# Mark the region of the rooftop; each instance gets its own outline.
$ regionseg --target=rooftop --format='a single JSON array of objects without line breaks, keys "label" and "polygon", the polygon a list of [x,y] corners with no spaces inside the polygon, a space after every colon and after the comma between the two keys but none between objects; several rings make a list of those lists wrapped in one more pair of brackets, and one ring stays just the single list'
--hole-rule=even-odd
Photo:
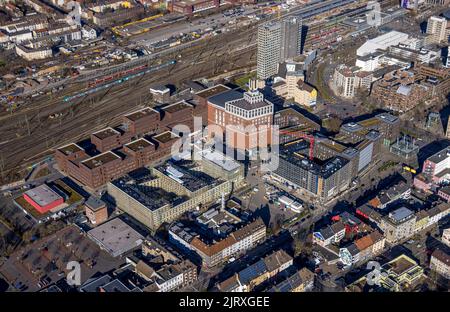
[{"label": "rooftop", "polygon": [[450,148],[445,148],[443,149],[429,157],[428,160],[434,163],[438,163],[442,161],[447,159],[450,155]]},{"label": "rooftop", "polygon": [[87,201],[86,199],[85,205],[88,207],[92,210],[96,211],[105,207],[106,207],[106,204],[100,199],[94,196],[90,196],[88,199]]},{"label": "rooftop", "polygon": [[155,140],[164,144],[179,138],[179,136],[174,133],[170,131],[166,131],[158,135],[151,137]]},{"label": "rooftop", "polygon": [[135,152],[137,152],[145,148],[150,146],[154,146],[154,144],[143,138],[141,138],[126,144],[124,145]]},{"label": "rooftop", "polygon": [[309,143],[304,140],[300,140],[294,143],[288,143],[281,147],[281,152],[280,157],[287,161],[315,174],[319,175],[324,178],[327,178],[334,174],[337,171],[345,166],[349,161],[341,156],[334,156],[326,161],[325,163],[319,163],[316,159],[312,160],[303,155],[303,151],[309,146]]},{"label": "rooftop", "polygon": [[44,184],[41,185],[27,191],[24,193],[40,206],[43,207],[48,205],[62,198],[58,193],[51,189],[48,185]]},{"label": "rooftop", "polygon": [[197,96],[204,98],[208,98],[217,94],[230,90],[230,88],[225,86],[221,84],[214,86],[205,90],[196,93]]},{"label": "rooftop", "polygon": [[106,152],[98,155],[85,160],[81,162],[83,164],[89,168],[89,169],[93,169],[118,159],[122,158],[110,151]]},{"label": "rooftop", "polygon": [[136,121],[145,117],[148,116],[156,114],[159,115],[159,114],[156,110],[147,107],[126,115],[124,116],[127,118],[132,121]]},{"label": "rooftop", "polygon": [[410,217],[414,215],[413,211],[412,211],[405,207],[402,207],[394,211],[389,214],[389,218],[393,221],[397,223],[399,223],[410,218]]},{"label": "rooftop", "polygon": [[120,135],[120,133],[116,130],[111,127],[107,127],[107,128],[101,130],[93,133],[93,135],[97,137],[102,140],[115,135]]},{"label": "rooftop", "polygon": [[199,170],[195,170],[195,163],[189,161],[183,162],[184,161],[176,162],[169,161],[154,168],[166,176],[174,180],[183,186],[191,192],[195,192],[203,188],[211,186],[215,184],[217,180],[214,178]]},{"label": "rooftop", "polygon": [[117,256],[122,254],[138,246],[142,243],[143,236],[141,235],[119,218],[116,218],[112,220],[102,224],[93,229],[88,232],[88,236],[95,240],[98,244],[112,255]]},{"label": "rooftop", "polygon": [[242,93],[235,90],[229,90],[215,95],[208,98],[208,102],[210,103],[224,108],[225,107],[225,103],[231,101],[240,99],[244,98]]},{"label": "rooftop", "polygon": [[216,151],[208,150],[204,150],[199,152],[203,159],[205,159],[219,166],[223,169],[230,172],[240,168],[240,164],[231,158],[230,158],[223,154]]},{"label": "rooftop", "polygon": [[186,197],[178,196],[174,193],[170,193],[161,188],[147,186],[148,182],[155,179],[147,169],[138,169],[118,179],[111,182],[114,186],[118,188],[129,196],[134,199],[147,208],[152,211],[156,210],[167,205],[176,205],[186,200]]},{"label": "rooftop", "polygon": [[187,108],[192,108],[192,105],[189,104],[184,101],[181,101],[164,107],[163,110],[170,113],[175,113],[179,111],[181,111]]},{"label": "rooftop", "polygon": [[71,143],[69,144],[59,148],[58,150],[65,154],[66,155],[70,155],[77,152],[82,151],[84,151],[84,149],[80,147],[80,146],[75,143]]}]

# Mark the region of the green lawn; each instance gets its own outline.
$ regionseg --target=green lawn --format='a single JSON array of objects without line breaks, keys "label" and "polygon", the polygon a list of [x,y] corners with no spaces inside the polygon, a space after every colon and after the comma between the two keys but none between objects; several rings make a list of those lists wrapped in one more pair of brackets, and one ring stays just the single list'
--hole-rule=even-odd
[{"label": "green lawn", "polygon": [[251,72],[236,78],[235,79],[235,83],[242,88],[245,88],[249,80],[252,79],[256,78],[256,72]]}]

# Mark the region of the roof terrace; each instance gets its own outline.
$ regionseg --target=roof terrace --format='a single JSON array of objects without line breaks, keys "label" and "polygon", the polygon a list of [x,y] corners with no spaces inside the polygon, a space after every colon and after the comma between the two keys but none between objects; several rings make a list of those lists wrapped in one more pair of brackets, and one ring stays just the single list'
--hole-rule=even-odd
[{"label": "roof terrace", "polygon": [[126,144],[124,145],[133,151],[136,152],[138,152],[145,148],[150,146],[154,146],[154,144],[143,138],[141,138],[139,139]]},{"label": "roof terrace", "polygon": [[136,121],[145,117],[148,116],[156,114],[159,115],[158,111],[148,107],[141,109],[132,113],[125,115],[124,117],[132,121]]},{"label": "roof terrace", "polygon": [[67,156],[80,151],[84,151],[84,149],[80,147],[80,146],[75,143],[71,143],[69,144],[64,146],[58,149],[60,151],[66,155],[68,155]]},{"label": "roof terrace", "polygon": [[97,137],[102,140],[112,136],[119,135],[120,135],[120,132],[116,130],[111,127],[108,127],[106,128],[93,133],[93,135]]},{"label": "roof terrace", "polygon": [[122,158],[110,151],[103,153],[85,160],[81,162],[83,164],[89,168],[89,169],[93,169],[118,159]]}]

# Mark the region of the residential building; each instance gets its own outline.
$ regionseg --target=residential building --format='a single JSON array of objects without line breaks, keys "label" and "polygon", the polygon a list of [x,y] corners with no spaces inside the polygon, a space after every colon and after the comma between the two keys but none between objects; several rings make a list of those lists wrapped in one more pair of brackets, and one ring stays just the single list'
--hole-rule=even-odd
[{"label": "residential building", "polygon": [[314,273],[306,268],[303,268],[295,272],[291,275],[279,282],[275,284],[266,290],[268,292],[307,292],[313,290],[314,286],[315,277]]},{"label": "residential building", "polygon": [[427,24],[426,33],[429,37],[427,39],[428,43],[436,43],[438,44],[442,42],[447,43],[450,35],[450,29],[448,26],[448,22],[449,22],[445,17],[435,16],[431,16],[428,20]]},{"label": "residential building", "polygon": [[84,25],[81,30],[82,34],[82,38],[86,40],[93,40],[97,39],[97,33],[95,29],[87,25]]},{"label": "residential building", "polygon": [[335,68],[333,79],[332,82],[332,86],[335,92],[340,96],[350,98],[355,96],[357,89],[361,88],[369,90],[372,82],[373,76],[370,72],[360,71],[359,67],[349,67],[342,64]]},{"label": "residential building", "polygon": [[412,70],[395,70],[384,75],[383,78],[373,83],[373,84],[370,96],[380,104],[389,109],[402,113],[414,108],[420,101],[424,101],[432,97],[433,93],[433,86],[422,79],[422,77]]},{"label": "residential building", "polygon": [[381,276],[380,281],[381,287],[388,290],[397,292],[402,291],[406,291],[412,288],[417,285],[422,278],[424,270],[418,263],[404,254],[403,254],[383,265],[381,271]]},{"label": "residential building", "polygon": [[392,185],[386,189],[379,192],[377,196],[368,202],[370,205],[376,208],[383,209],[389,205],[399,200],[406,200],[410,198],[411,190],[409,185],[403,181],[399,181],[398,183]]},{"label": "residential building", "polygon": [[386,238],[378,230],[373,232],[355,240],[355,241],[339,250],[339,255],[341,262],[348,266],[366,262],[370,259],[379,254],[384,250]]},{"label": "residential building", "polygon": [[231,291],[235,289],[230,289],[229,285],[235,284],[241,285],[243,291],[248,292],[252,291],[256,287],[260,285],[264,282],[290,267],[293,263],[293,258],[287,254],[284,250],[278,250],[242,270],[228,279],[218,284],[217,287],[220,291]]},{"label": "residential building", "polygon": [[345,234],[345,226],[343,222],[337,221],[339,222],[333,223],[333,224],[320,229],[320,230],[313,232],[313,242],[323,247],[327,246],[331,244],[340,242],[344,238]]},{"label": "residential building", "polygon": [[173,242],[181,246],[188,251],[192,251],[200,257],[203,265],[207,267],[213,267],[232,257],[236,257],[243,252],[252,248],[266,239],[266,227],[262,219],[259,218],[243,226],[230,232],[223,238],[219,240],[208,241],[206,237],[202,236],[193,230],[188,226],[183,225],[181,222],[177,222],[169,228],[169,239]]},{"label": "residential building", "polygon": [[447,253],[439,249],[437,249],[432,253],[430,261],[430,269],[436,272],[441,275],[447,279],[450,279],[450,255]]},{"label": "residential building", "polygon": [[25,46],[17,44],[15,47],[15,51],[17,55],[23,58],[28,61],[39,60],[49,58],[53,56],[53,53],[51,48],[49,47],[45,47],[33,49],[34,48],[29,48]]},{"label": "residential building", "polygon": [[395,244],[399,242],[404,239],[411,237],[415,232],[416,215],[410,210],[405,207],[401,207],[385,216],[382,221],[381,227],[388,243]]}]

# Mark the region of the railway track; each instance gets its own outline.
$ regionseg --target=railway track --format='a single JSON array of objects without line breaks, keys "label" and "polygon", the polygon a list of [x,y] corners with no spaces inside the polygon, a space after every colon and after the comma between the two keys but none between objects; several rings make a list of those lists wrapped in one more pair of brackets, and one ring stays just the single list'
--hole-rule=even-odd
[{"label": "railway track", "polygon": [[[193,67],[187,62],[180,62],[173,66],[170,70],[166,69],[156,75],[144,75],[138,80],[134,80],[120,86],[79,99],[70,105],[61,103],[61,97],[54,99],[46,113],[54,112],[54,103],[58,102],[59,112],[64,115],[59,119],[49,120],[43,113],[40,117],[46,120],[41,122],[36,114],[31,116],[28,121],[31,126],[31,132],[28,136],[23,127],[19,127],[24,136],[14,138],[0,145],[0,155],[7,166],[10,175],[27,167],[33,162],[51,153],[54,148],[86,136],[94,131],[114,122],[120,116],[126,112],[132,110],[145,103],[148,97],[148,86],[152,83],[158,82],[163,84],[172,83],[178,84],[194,77],[208,77],[214,75],[216,71],[220,71],[243,68],[248,68],[248,63],[254,62],[254,55],[246,49],[241,49],[235,52],[227,51],[226,47],[216,47],[214,56],[230,59],[229,63],[234,64],[232,69],[229,64],[223,64],[217,69],[213,68],[214,62],[211,55],[200,56],[199,60],[203,62],[203,66],[198,66],[194,72]],[[0,126],[0,131],[4,130],[9,133],[8,137],[13,137],[13,132],[17,131],[16,127],[11,128],[11,120],[8,126]],[[192,55],[201,51],[192,51]]]}]

